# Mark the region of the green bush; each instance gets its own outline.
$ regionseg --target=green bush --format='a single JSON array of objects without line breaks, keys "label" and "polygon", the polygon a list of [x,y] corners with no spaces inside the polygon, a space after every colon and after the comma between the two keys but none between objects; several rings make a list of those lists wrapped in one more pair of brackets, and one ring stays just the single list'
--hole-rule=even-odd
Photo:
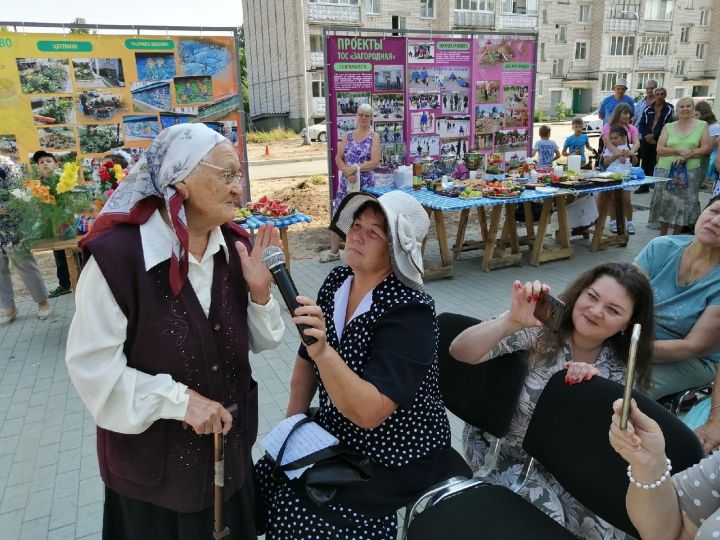
[{"label": "green bush", "polygon": [[278,127],[270,131],[249,131],[246,135],[246,139],[248,143],[259,143],[264,144],[284,140],[293,139],[298,137],[298,133],[290,129]]},{"label": "green bush", "polygon": [[545,121],[545,116],[543,111],[539,109],[538,109],[534,111],[534,122],[537,123],[541,123]]},{"label": "green bush", "polygon": [[561,101],[555,105],[555,109],[556,117],[557,121],[564,121],[569,111],[565,104]]}]

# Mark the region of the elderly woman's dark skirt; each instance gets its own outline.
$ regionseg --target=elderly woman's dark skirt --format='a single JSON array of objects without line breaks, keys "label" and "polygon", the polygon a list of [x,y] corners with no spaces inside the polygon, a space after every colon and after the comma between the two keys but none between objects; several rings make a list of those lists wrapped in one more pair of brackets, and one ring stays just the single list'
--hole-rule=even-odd
[{"label": "elderly woman's dark skirt", "polygon": [[[200,512],[190,513],[180,513],[153,504],[123,496],[105,487],[105,496],[102,540],[212,540],[214,513],[213,507]],[[224,524],[231,530],[227,540],[253,540],[257,538],[255,527],[255,500],[252,477],[249,473],[245,486],[224,504],[223,513]]]}]

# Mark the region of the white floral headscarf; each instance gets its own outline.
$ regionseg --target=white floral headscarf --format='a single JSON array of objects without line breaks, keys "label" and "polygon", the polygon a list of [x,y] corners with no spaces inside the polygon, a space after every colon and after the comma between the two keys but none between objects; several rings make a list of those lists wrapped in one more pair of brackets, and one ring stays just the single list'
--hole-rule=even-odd
[{"label": "white floral headscarf", "polygon": [[121,223],[143,224],[164,200],[175,236],[173,243],[170,270],[170,286],[174,295],[179,294],[186,280],[188,271],[188,231],[183,194],[173,186],[186,179],[205,155],[217,145],[228,140],[202,123],[173,125],[161,132],[108,200],[85,241]]}]

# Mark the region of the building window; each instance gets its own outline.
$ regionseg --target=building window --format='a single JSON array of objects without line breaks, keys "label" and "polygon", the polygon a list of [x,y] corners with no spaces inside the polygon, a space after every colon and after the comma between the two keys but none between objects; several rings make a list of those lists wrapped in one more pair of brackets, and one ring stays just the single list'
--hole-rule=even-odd
[{"label": "building window", "polygon": [[707,26],[709,25],[710,15],[710,11],[708,10],[701,10],[700,13],[700,19],[699,26]]},{"label": "building window", "polygon": [[494,0],[456,0],[456,10],[477,11],[494,11],[495,7]]},{"label": "building window", "polygon": [[631,56],[634,54],[635,40],[635,36],[611,36],[608,54],[614,56]]},{"label": "building window", "polygon": [[704,43],[698,43],[696,46],[696,58],[700,60],[705,59],[706,48],[706,44]]},{"label": "building window", "polygon": [[695,1],[693,0],[686,0],[685,5],[686,9],[694,9],[695,7]]},{"label": "building window", "polygon": [[544,88],[545,84],[545,80],[544,79],[540,79],[539,81],[538,79],[538,85],[537,94],[539,95],[543,95]]},{"label": "building window", "polygon": [[686,71],[686,60],[678,60],[676,64],[675,75],[678,76],[684,76]]},{"label": "building window", "polygon": [[548,20],[547,13],[547,9],[543,9],[542,12],[542,22],[543,24],[547,24]]},{"label": "building window", "polygon": [[545,60],[546,62],[545,53],[545,44],[546,43],[542,42],[540,44],[540,60],[544,62]]},{"label": "building window", "polygon": [[365,0],[365,12],[369,14],[381,14],[380,5],[380,0]]},{"label": "building window", "polygon": [[325,88],[324,75],[321,71],[320,73],[312,73],[312,96],[317,98],[318,97],[325,97]]},{"label": "building window", "polygon": [[636,20],[639,18],[640,6],[638,2],[633,0],[621,0],[616,2],[611,6],[612,12],[612,18],[619,19],[632,19]]},{"label": "building window", "polygon": [[563,59],[554,59],[552,65],[552,77],[564,77],[564,64]]},{"label": "building window", "polygon": [[684,97],[685,93],[685,88],[683,87],[676,87],[675,90],[675,98],[678,99]]},{"label": "building window", "polygon": [[709,95],[709,87],[705,85],[700,85],[702,86],[693,86],[692,89],[692,97],[708,97]]},{"label": "building window", "polygon": [[567,43],[567,25],[556,25],[555,28],[554,41],[557,43]]},{"label": "building window", "polygon": [[673,8],[673,0],[645,0],[644,19],[657,20],[672,20]]},{"label": "building window", "polygon": [[579,22],[582,23],[587,23],[589,22],[590,14],[590,5],[580,5],[579,8]]},{"label": "building window", "polygon": [[683,26],[682,28],[681,26],[680,41],[682,43],[689,43],[690,35],[690,26]]},{"label": "building window", "polygon": [[644,36],[642,39],[642,43],[640,49],[641,54],[649,56],[666,56],[668,52],[669,36],[665,35],[666,36]]},{"label": "building window", "polygon": [[585,60],[587,57],[587,42],[576,42],[575,47],[575,60]]},{"label": "building window", "polygon": [[537,0],[502,0],[501,5],[501,13],[524,14],[537,14]]},{"label": "building window", "polygon": [[658,83],[657,87],[663,87],[665,74],[662,72],[645,72],[641,73],[638,73],[636,88],[638,90],[643,90],[648,80],[654,80]]},{"label": "building window", "polygon": [[570,1],[568,0],[558,0],[558,4],[570,4]]},{"label": "building window", "polygon": [[617,78],[622,78],[627,80],[627,73],[616,73],[603,73],[601,76],[601,91],[607,92],[612,91],[615,85]]},{"label": "building window", "polygon": [[310,35],[310,52],[323,52],[322,36],[318,35]]},{"label": "building window", "polygon": [[307,0],[311,3],[337,4],[342,5],[358,5],[359,1],[360,0]]},{"label": "building window", "polygon": [[435,0],[420,0],[420,18],[435,18]]}]

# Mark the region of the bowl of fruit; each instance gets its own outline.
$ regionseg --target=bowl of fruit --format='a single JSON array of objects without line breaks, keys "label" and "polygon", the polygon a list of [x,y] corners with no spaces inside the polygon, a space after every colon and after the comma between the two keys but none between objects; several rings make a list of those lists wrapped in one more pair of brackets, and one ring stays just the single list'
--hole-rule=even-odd
[{"label": "bowl of fruit", "polygon": [[280,219],[292,215],[298,211],[278,199],[271,199],[264,195],[263,197],[254,202],[248,202],[246,206],[249,211],[254,215],[261,216],[268,219]]},{"label": "bowl of fruit", "polygon": [[235,210],[235,214],[234,223],[243,223],[253,214],[250,210],[246,208],[238,208]]},{"label": "bowl of fruit", "polygon": [[472,199],[479,198],[483,197],[483,191],[479,189],[475,189],[470,186],[466,186],[464,190],[459,193],[459,197],[462,198]]}]

